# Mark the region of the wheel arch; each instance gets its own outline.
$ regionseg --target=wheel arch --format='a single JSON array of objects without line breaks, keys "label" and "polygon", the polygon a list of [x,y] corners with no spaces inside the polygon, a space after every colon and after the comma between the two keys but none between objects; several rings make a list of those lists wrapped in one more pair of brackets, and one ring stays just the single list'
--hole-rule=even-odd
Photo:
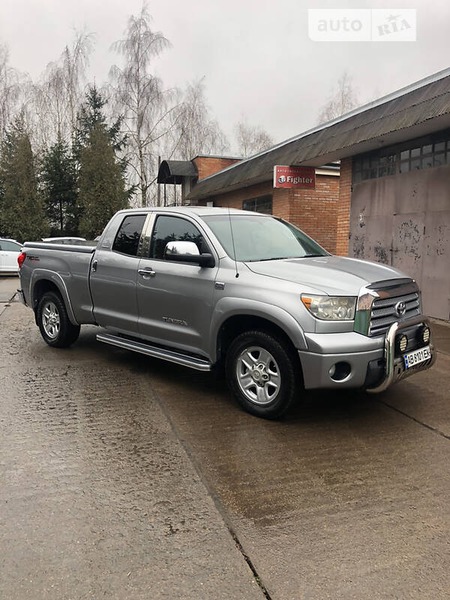
[{"label": "wheel arch", "polygon": [[50,291],[58,293],[64,303],[70,321],[74,326],[79,324],[75,317],[67,290],[66,286],[62,278],[57,273],[41,271],[39,272],[35,272],[31,287],[32,289],[32,308],[34,312],[36,322],[37,324],[37,309],[40,301],[44,294]]},{"label": "wheel arch", "polygon": [[228,349],[235,338],[239,335],[248,331],[260,331],[268,334],[279,340],[289,352],[298,366],[301,378],[303,379],[302,366],[295,344],[286,332],[280,325],[269,319],[257,315],[245,314],[237,314],[230,317],[223,322],[218,332],[217,339],[217,359],[219,363],[223,363],[225,359]]}]

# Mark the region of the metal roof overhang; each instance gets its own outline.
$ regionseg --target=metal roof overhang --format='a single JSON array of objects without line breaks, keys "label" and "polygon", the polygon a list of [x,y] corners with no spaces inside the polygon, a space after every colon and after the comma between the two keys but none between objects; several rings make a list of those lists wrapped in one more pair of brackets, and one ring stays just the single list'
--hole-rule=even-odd
[{"label": "metal roof overhang", "polygon": [[433,133],[450,127],[450,69],[447,70],[345,115],[340,118],[320,126],[228,168],[199,182],[186,198],[190,200],[197,200],[247,187],[271,180],[273,176],[273,166],[279,164],[314,166],[319,167],[327,163]]},{"label": "metal roof overhang", "polygon": [[169,160],[165,160],[161,162],[158,172],[157,183],[162,183],[181,184],[185,178],[197,178],[197,172],[195,166],[191,161]]}]

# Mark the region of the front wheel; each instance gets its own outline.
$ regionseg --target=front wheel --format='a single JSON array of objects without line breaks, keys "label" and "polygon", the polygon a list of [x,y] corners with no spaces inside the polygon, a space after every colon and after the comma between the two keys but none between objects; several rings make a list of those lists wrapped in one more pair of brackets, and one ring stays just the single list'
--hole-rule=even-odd
[{"label": "front wheel", "polygon": [[77,340],[80,332],[80,326],[72,324],[68,317],[67,311],[61,296],[55,292],[46,292],[39,301],[37,309],[37,320],[40,331],[43,338],[48,345],[61,348],[69,346]]},{"label": "front wheel", "polygon": [[226,365],[226,371],[227,379],[231,389],[242,408],[248,412],[257,416],[269,419],[274,419],[279,417],[287,411],[295,399],[298,388],[299,379],[298,374],[299,366],[294,359],[290,350],[285,348],[279,340],[268,333],[257,331],[250,331],[239,335],[231,344],[227,354]]}]

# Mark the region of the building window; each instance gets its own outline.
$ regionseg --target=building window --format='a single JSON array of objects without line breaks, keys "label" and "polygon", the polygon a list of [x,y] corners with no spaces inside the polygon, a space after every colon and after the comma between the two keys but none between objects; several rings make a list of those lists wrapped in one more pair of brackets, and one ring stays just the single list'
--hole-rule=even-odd
[{"label": "building window", "polygon": [[423,169],[450,164],[450,130],[438,134],[414,140],[358,156],[353,159],[353,183],[358,183],[364,180],[376,178]]},{"label": "building window", "polygon": [[267,214],[272,214],[272,198],[271,194],[266,196],[261,196],[256,198],[250,199],[243,201],[242,208],[245,210]]}]

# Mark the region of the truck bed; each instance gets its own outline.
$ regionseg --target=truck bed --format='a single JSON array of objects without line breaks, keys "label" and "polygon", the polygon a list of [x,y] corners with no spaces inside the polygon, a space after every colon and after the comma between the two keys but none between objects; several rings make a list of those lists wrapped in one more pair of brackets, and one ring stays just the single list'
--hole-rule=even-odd
[{"label": "truck bed", "polygon": [[[25,302],[31,306],[31,288],[37,280],[46,280],[47,274],[52,282],[59,283],[58,288],[63,291],[64,300],[68,309],[70,319],[77,323],[94,323],[92,300],[89,285],[89,273],[93,256],[96,248],[95,243],[87,244],[58,244],[47,242],[25,242],[23,249],[30,261],[24,263],[21,273],[22,290]],[[40,268],[39,264],[41,260],[45,268]]]}]

